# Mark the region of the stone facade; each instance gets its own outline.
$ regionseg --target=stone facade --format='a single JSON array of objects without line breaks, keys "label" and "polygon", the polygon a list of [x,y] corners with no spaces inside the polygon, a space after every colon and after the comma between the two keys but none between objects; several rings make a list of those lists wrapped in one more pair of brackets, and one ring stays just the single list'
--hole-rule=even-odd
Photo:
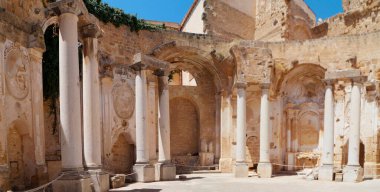
[{"label": "stone facade", "polygon": [[[316,25],[314,15],[304,2],[281,0],[271,1],[259,0],[254,3],[245,0],[236,5],[227,1],[205,0],[203,21],[206,34],[193,34],[172,30],[131,32],[126,26],[116,27],[109,23],[103,23],[88,13],[81,0],[67,0],[45,4],[41,1],[10,0],[0,2],[0,190],[32,188],[53,179],[62,171],[68,174],[54,186],[59,190],[72,183],[77,183],[83,191],[91,181],[89,170],[105,171],[117,174],[137,172],[136,180],[144,182],[173,179],[174,164],[179,172],[196,170],[204,166],[218,166],[222,172],[235,172],[236,177],[247,177],[248,168],[257,169],[260,177],[271,177],[272,172],[300,170],[305,167],[321,167],[320,179],[331,180],[331,172],[343,172],[344,181],[361,181],[361,173],[367,178],[378,178],[380,163],[379,105],[380,55],[378,43],[380,38],[378,13],[380,1],[343,0],[345,12]],[[59,85],[62,89],[59,105],[57,132],[53,132],[54,118],[49,111],[49,103],[43,101],[42,86],[42,55],[45,50],[43,35],[49,25],[60,23],[60,34],[71,39],[60,38],[60,70],[63,75]],[[74,49],[78,41],[84,45],[83,79],[79,80],[78,69],[67,64],[77,62]],[[195,78],[196,86],[185,86],[175,78],[168,82],[168,74],[177,71],[185,71]],[[80,180],[76,174],[70,174],[72,170],[85,172]]]}]

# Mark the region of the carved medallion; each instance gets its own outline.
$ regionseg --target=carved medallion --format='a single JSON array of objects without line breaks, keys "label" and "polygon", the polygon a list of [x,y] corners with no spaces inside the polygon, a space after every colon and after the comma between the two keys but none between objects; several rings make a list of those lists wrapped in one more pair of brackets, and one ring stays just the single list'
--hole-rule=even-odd
[{"label": "carved medallion", "polygon": [[5,66],[5,77],[6,85],[7,89],[12,96],[17,99],[21,100],[25,98],[28,94],[30,85],[29,74],[29,59],[28,54],[26,50],[16,46],[12,43],[7,43],[4,54]]},{"label": "carved medallion", "polygon": [[119,82],[114,85],[112,92],[113,103],[114,109],[116,113],[120,118],[127,119],[131,118],[133,114],[135,106],[135,96],[133,90],[129,85],[127,82]]}]

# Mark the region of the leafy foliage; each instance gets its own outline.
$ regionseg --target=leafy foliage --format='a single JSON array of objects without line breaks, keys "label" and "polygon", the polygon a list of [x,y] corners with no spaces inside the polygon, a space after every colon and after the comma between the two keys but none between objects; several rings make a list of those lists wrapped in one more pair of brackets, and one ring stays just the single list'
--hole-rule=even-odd
[{"label": "leafy foliage", "polygon": [[83,0],[89,12],[94,15],[100,20],[106,23],[111,23],[117,27],[122,26],[120,25],[125,25],[129,26],[130,30],[138,32],[140,30],[144,30],[155,31],[165,29],[165,25],[160,26],[147,23],[143,20],[139,19],[135,16],[128,14],[124,13],[121,9],[114,8],[110,6],[106,3],[104,3],[100,0]]}]

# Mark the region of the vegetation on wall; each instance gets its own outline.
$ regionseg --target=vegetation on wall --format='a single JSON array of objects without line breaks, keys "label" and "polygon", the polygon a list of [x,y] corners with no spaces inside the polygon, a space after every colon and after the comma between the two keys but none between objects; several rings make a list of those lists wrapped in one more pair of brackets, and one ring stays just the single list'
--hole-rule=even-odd
[{"label": "vegetation on wall", "polygon": [[47,29],[44,35],[45,41],[46,51],[43,55],[42,67],[43,75],[43,94],[44,100],[49,102],[50,115],[54,115],[53,123],[52,128],[52,134],[55,134],[57,126],[58,120],[58,109],[57,104],[58,106],[59,90],[59,48],[58,29],[57,25],[50,25]]},{"label": "vegetation on wall", "polygon": [[139,19],[138,20],[136,16],[124,13],[124,11],[120,9],[114,8],[110,6],[106,3],[104,3],[100,0],[83,0],[89,12],[95,16],[100,20],[103,22],[107,23],[111,23],[117,27],[122,26],[120,25],[125,25],[129,27],[131,31],[135,31],[137,32],[140,30],[145,30],[154,31],[158,30],[165,29],[165,25],[156,25],[150,24],[144,21],[144,20]]}]

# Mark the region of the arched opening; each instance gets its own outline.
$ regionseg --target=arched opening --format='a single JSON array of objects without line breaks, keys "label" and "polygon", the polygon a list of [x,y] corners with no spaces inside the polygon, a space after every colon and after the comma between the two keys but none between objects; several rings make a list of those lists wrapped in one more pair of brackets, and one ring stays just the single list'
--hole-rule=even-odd
[{"label": "arched opening", "polygon": [[170,76],[171,76],[170,80],[169,85],[189,86],[197,86],[196,78],[190,72],[183,70],[173,70]]},{"label": "arched opening", "polygon": [[123,134],[120,134],[117,139],[115,143],[113,145],[108,159],[107,157],[107,162],[104,163],[105,168],[110,171],[114,173],[132,173],[132,169],[135,162],[136,157],[135,150],[135,145],[130,142]]},{"label": "arched opening", "polygon": [[176,164],[195,166],[198,164],[198,160],[200,140],[200,133],[199,120],[197,108],[190,100],[183,98],[175,98],[170,101],[170,123],[171,127],[170,136],[170,143],[172,159],[176,162]]},{"label": "arched opening", "polygon": [[170,101],[170,112],[171,134],[171,155],[175,156],[198,155],[199,149],[199,125],[198,114],[197,109],[193,103],[187,99],[183,98],[175,98]]},{"label": "arched opening", "polygon": [[293,171],[302,169],[304,167],[313,167],[319,165],[323,143],[323,128],[324,96],[325,90],[323,80],[325,70],[318,65],[305,64],[294,67],[285,77],[282,83],[281,94],[283,101],[284,126],[282,130],[284,136],[286,140],[282,141],[283,146],[287,146],[284,157],[284,162],[288,164],[287,170]]}]

